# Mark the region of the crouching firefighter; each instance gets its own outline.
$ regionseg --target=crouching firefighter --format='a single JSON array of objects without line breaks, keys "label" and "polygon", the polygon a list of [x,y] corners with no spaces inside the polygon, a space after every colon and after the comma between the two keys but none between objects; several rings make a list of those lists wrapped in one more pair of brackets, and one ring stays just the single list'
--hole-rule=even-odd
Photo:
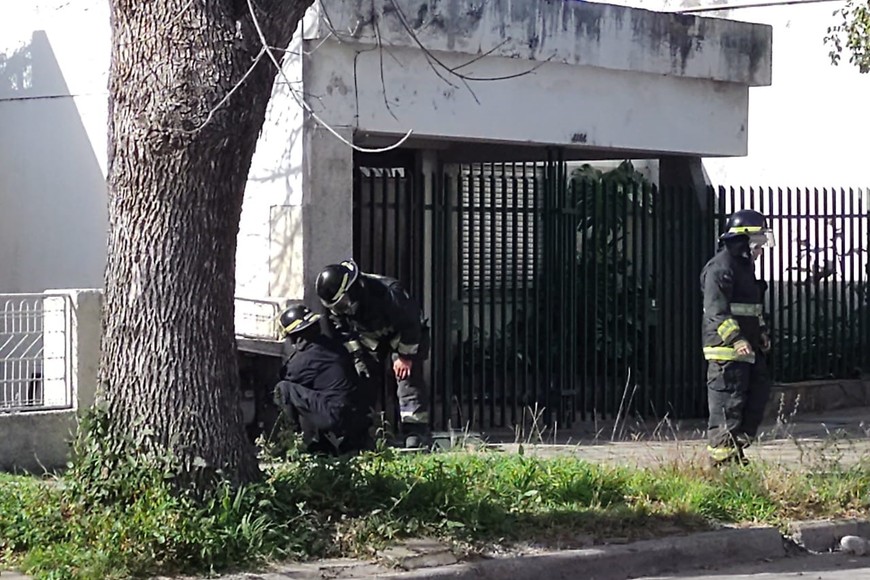
[{"label": "crouching firefighter", "polygon": [[389,356],[397,382],[397,395],[400,407],[401,429],[405,447],[412,448],[427,445],[429,416],[427,390],[422,377],[422,362],[428,357],[429,341],[429,330],[420,307],[395,279],[362,272],[352,259],[340,263],[327,266],[316,279],[316,291],[334,328],[344,338],[346,347],[357,361],[357,369],[364,365],[359,362],[369,359],[380,361]]},{"label": "crouching firefighter", "polygon": [[275,387],[275,402],[301,430],[308,452],[335,455],[350,453],[372,448],[369,429],[371,423],[365,386],[355,371],[350,357],[341,342],[327,336],[321,332],[320,315],[312,312],[304,305],[291,305],[279,318],[283,338],[290,342],[291,350],[281,369],[281,379]]},{"label": "crouching firefighter", "polygon": [[764,248],[774,246],[774,239],[763,215],[753,210],[740,210],[731,215],[726,224],[726,230],[720,237],[720,251],[705,265],[700,278],[703,295],[703,351],[708,364],[707,382],[709,414],[708,437],[708,452],[714,465],[730,462],[746,462],[743,451],[756,436],[770,393],[770,381],[765,358],[770,349],[770,337],[764,321],[762,307],[765,285],[755,278],[754,262]]}]

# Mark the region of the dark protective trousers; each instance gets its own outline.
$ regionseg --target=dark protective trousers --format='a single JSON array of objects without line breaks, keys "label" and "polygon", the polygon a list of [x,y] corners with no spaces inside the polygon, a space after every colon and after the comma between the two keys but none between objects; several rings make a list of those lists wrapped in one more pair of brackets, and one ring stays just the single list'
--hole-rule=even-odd
[{"label": "dark protective trousers", "polygon": [[276,387],[276,398],[288,414],[293,422],[297,423],[301,429],[308,452],[334,454],[350,453],[370,448],[368,429],[371,422],[367,414],[336,403],[333,399],[326,397],[321,393],[289,381],[280,381]]},{"label": "dark protective trousers", "polygon": [[770,395],[771,385],[765,358],[761,353],[756,353],[756,364],[732,361],[723,362],[709,361],[707,379],[709,415],[708,434],[710,446],[715,448],[734,447],[746,447],[756,436],[764,415],[764,411]]},{"label": "dark protective trousers", "polygon": [[[397,398],[399,403],[401,420],[402,424],[427,424],[429,420],[429,410],[428,391],[422,376],[423,372],[422,364],[423,360],[418,357],[414,357],[410,377],[401,380],[397,378]],[[390,361],[395,361],[399,356],[393,353]]]}]

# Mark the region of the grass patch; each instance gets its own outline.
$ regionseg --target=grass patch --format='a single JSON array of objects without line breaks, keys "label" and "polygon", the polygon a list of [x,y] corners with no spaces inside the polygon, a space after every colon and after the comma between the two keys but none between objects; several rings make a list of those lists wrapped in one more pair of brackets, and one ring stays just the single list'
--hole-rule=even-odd
[{"label": "grass patch", "polygon": [[17,567],[40,578],[115,578],[177,572],[206,572],[270,560],[345,555],[367,556],[395,539],[426,534],[474,545],[531,542],[563,547],[608,538],[634,539],[705,528],[715,522],[781,524],[791,518],[853,515],[866,510],[870,501],[870,472],[862,466],[814,470],[786,470],[779,466],[756,465],[709,472],[686,464],[644,469],[631,469],[591,464],[569,457],[547,459],[485,452],[426,455],[393,454],[388,451],[345,460],[297,457],[270,465],[264,481],[236,490],[224,486],[202,503],[174,492],[161,470],[144,470],[138,477],[125,476],[108,502],[82,491],[80,484],[66,479],[0,476],[0,567]]}]

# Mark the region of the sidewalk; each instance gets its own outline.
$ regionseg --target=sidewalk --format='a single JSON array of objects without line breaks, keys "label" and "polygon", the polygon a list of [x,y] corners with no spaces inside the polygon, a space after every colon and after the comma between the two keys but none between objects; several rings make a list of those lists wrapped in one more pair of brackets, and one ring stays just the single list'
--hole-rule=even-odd
[{"label": "sidewalk", "polygon": [[[490,438],[493,447],[514,454],[522,445],[524,453],[541,457],[573,455],[591,462],[643,467],[678,461],[702,460],[705,456],[704,423],[697,421],[687,421],[676,424],[664,423],[656,425],[635,424],[625,428],[620,441],[618,436],[611,441],[613,422],[599,425],[597,430],[581,427],[572,431],[573,439],[567,435],[558,437],[555,444],[547,433],[518,442],[516,435],[500,434]],[[759,442],[747,451],[749,458],[787,464],[834,462],[852,464],[870,456],[870,406],[819,414],[801,415],[781,421],[771,420],[762,425]]]}]

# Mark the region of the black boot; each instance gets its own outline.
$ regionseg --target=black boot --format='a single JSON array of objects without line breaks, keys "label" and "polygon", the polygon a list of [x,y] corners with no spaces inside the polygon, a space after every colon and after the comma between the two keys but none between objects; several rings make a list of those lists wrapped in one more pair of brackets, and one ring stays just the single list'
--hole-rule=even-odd
[{"label": "black boot", "polygon": [[404,445],[406,449],[413,449],[428,448],[430,444],[430,435],[428,425],[417,423],[402,423],[402,433],[404,437]]}]

